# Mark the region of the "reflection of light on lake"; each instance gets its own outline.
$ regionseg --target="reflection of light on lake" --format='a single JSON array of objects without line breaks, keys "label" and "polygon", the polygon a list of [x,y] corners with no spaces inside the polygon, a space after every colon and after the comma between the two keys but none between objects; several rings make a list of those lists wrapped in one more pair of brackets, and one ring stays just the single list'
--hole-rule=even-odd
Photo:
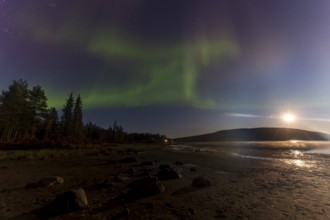
[{"label": "reflection of light on lake", "polygon": [[306,160],[304,160],[304,153],[302,151],[298,150],[290,150],[290,152],[289,154],[294,158],[290,159],[287,159],[284,161],[288,164],[300,167],[311,167],[313,166],[309,163],[306,163]]},{"label": "reflection of light on lake", "polygon": [[299,159],[286,159],[285,161],[287,164],[295,166],[308,168],[313,167],[313,165],[309,163],[306,163],[306,161]]},{"label": "reflection of light on lake", "polygon": [[294,164],[301,167],[305,165],[305,163],[301,160],[294,160],[294,162],[293,160]]},{"label": "reflection of light on lake", "polygon": [[303,157],[304,155],[301,151],[297,150],[291,150],[290,153],[294,158]]},{"label": "reflection of light on lake", "polygon": [[291,143],[297,143],[299,141],[297,140],[290,140]]}]

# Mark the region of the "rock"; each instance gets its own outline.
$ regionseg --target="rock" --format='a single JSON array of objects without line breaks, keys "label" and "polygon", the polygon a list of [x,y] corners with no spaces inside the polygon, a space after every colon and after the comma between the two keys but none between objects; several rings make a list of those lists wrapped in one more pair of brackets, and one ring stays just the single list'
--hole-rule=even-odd
[{"label": "rock", "polygon": [[199,177],[194,179],[193,178],[192,185],[195,187],[200,187],[198,188],[202,187],[206,187],[211,186],[211,182],[209,180],[202,178],[204,177]]},{"label": "rock", "polygon": [[26,185],[26,188],[30,188],[45,187],[50,187],[57,184],[63,184],[64,182],[64,181],[63,177],[57,176],[50,176],[45,178],[44,178],[35,183],[30,183]]},{"label": "rock", "polygon": [[158,166],[160,167],[159,168],[160,170],[170,168],[168,169],[172,169],[170,165],[166,164],[162,164]]},{"label": "rock", "polygon": [[197,170],[197,168],[195,167],[190,167],[190,171],[192,172],[196,172]]},{"label": "rock", "polygon": [[140,166],[154,166],[154,162],[150,161],[145,161],[141,163]]},{"label": "rock", "polygon": [[11,166],[7,165],[2,165],[0,168],[3,169],[7,169]]},{"label": "rock", "polygon": [[126,154],[137,154],[138,153],[135,149],[131,148],[129,148],[126,150]]},{"label": "rock", "polygon": [[118,163],[118,161],[116,160],[110,160],[106,163],[109,164],[113,164],[113,165]]},{"label": "rock", "polygon": [[134,175],[138,172],[133,168],[132,167],[124,171],[125,174]]},{"label": "rock", "polygon": [[190,208],[188,208],[188,214],[191,215],[195,215],[195,213],[194,209]]},{"label": "rock", "polygon": [[31,154],[27,154],[25,155],[20,156],[16,159],[21,160],[33,160],[37,158]]},{"label": "rock", "polygon": [[77,188],[79,189],[73,189],[69,191],[63,193],[59,195],[51,202],[45,207],[43,208],[42,212],[47,215],[54,216],[60,215],[71,212],[79,210],[87,207],[88,206],[88,202],[87,197],[85,193],[85,190],[81,188]]},{"label": "rock", "polygon": [[138,180],[130,184],[130,188],[131,188],[128,193],[128,195],[138,195],[138,197],[144,197],[154,195],[161,193],[165,191],[165,187],[164,186],[159,180],[156,176],[150,176]]},{"label": "rock", "polygon": [[124,182],[128,180],[129,178],[128,177],[123,175],[124,174],[118,174],[114,177],[113,181],[119,183],[120,182]]},{"label": "rock", "polygon": [[120,163],[137,163],[138,162],[136,158],[132,157],[125,157],[127,158],[123,158],[118,161]]},{"label": "rock", "polygon": [[109,149],[101,149],[100,152],[101,154],[106,155],[110,155],[111,154],[111,150]]},{"label": "rock", "polygon": [[103,182],[92,185],[90,185],[85,189],[90,190],[97,190],[107,188],[113,188],[114,186],[112,182],[107,180],[104,180]]},{"label": "rock", "polygon": [[130,209],[129,208],[125,208],[122,213],[125,217],[126,216],[130,215]]},{"label": "rock", "polygon": [[147,203],[146,205],[145,203],[145,208],[148,209],[154,209],[154,204],[152,203]]},{"label": "rock", "polygon": [[159,179],[160,180],[168,180],[181,178],[181,175],[171,168],[164,168],[166,169],[161,169],[156,175]]},{"label": "rock", "polygon": [[150,176],[151,175],[149,171],[145,170],[141,173],[140,172],[140,176]]}]

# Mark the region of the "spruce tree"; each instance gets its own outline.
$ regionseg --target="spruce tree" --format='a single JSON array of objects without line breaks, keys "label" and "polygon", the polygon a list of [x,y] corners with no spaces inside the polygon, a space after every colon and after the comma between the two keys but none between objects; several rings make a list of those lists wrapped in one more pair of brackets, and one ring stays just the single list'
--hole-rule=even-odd
[{"label": "spruce tree", "polygon": [[45,139],[50,140],[54,140],[58,138],[59,136],[59,127],[58,114],[56,109],[54,108],[50,108],[46,117],[45,126]]},{"label": "spruce tree", "polygon": [[77,142],[81,141],[83,137],[84,127],[83,122],[82,103],[81,97],[79,94],[76,99],[76,100],[73,111],[73,139],[76,143]]},{"label": "spruce tree", "polygon": [[73,95],[71,92],[62,110],[61,122],[62,130],[62,135],[67,138],[73,135],[73,114],[74,100]]},{"label": "spruce tree", "polygon": [[29,108],[31,112],[31,122],[30,135],[32,136],[36,136],[37,129],[41,130],[44,123],[46,119],[47,113],[47,98],[44,91],[40,85],[38,85],[34,87],[29,92]]}]

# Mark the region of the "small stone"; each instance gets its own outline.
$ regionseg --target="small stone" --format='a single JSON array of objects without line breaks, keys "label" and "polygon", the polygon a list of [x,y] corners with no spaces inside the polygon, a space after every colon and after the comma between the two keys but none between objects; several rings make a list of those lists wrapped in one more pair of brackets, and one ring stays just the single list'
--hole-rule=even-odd
[{"label": "small stone", "polygon": [[118,161],[116,160],[110,160],[106,163],[108,164],[112,164],[113,165],[118,163]]},{"label": "small stone", "polygon": [[50,176],[45,178],[44,178],[35,183],[30,183],[26,185],[26,188],[30,188],[45,187],[50,187],[57,184],[63,184],[64,182],[64,181],[63,177],[57,176]]},{"label": "small stone", "polygon": [[140,197],[144,197],[153,195],[161,193],[165,191],[165,187],[164,186],[159,180],[156,176],[149,176],[136,181],[130,184],[131,189],[129,190],[129,194],[134,195],[139,195]]},{"label": "small stone", "polygon": [[128,180],[129,178],[121,174],[119,174],[115,176],[113,180],[115,182],[119,183],[120,182],[124,182]]},{"label": "small stone", "polygon": [[184,164],[180,161],[176,161],[175,164],[175,165],[182,166]]},{"label": "small stone", "polygon": [[197,177],[199,178],[195,178],[192,182],[192,185],[195,187],[200,187],[198,188],[202,187],[206,187],[211,186],[211,182],[209,180],[205,179],[202,177]]},{"label": "small stone", "polygon": [[170,165],[166,164],[162,164],[158,166],[160,167],[159,168],[160,170],[170,168],[168,169],[172,169]]},{"label": "small stone", "polygon": [[165,169],[161,169],[156,175],[159,179],[160,180],[166,180],[177,179],[182,177],[181,175],[171,168],[167,168]]},{"label": "small stone", "polygon": [[154,209],[154,204],[152,203],[147,203],[146,205],[145,203],[145,208],[148,209]]},{"label": "small stone", "polygon": [[131,148],[129,148],[126,150],[126,154],[137,154],[138,153],[135,149]]},{"label": "small stone", "polygon": [[123,211],[123,215],[126,216],[128,216],[130,213],[130,209],[129,208],[125,208]]},{"label": "small stone", "polygon": [[1,169],[7,169],[11,166],[7,165],[3,165],[2,164]]},{"label": "small stone", "polygon": [[195,215],[195,213],[194,209],[190,208],[188,208],[188,213],[191,215]]},{"label": "small stone", "polygon": [[149,171],[146,170],[144,171],[139,175],[142,176],[150,176],[151,175]]},{"label": "small stone", "polygon": [[17,159],[20,160],[33,160],[37,158],[31,154],[26,154],[28,155],[23,155],[18,157]]},{"label": "small stone", "polygon": [[150,161],[145,161],[141,163],[140,166],[154,166],[154,162]]},{"label": "small stone", "polygon": [[113,188],[114,186],[112,182],[107,180],[104,180],[103,182],[88,186],[88,188],[86,189],[91,190],[97,190],[107,188]]},{"label": "small stone", "polygon": [[138,162],[136,158],[132,157],[125,157],[127,158],[123,158],[118,161],[120,163],[137,163]]},{"label": "small stone", "polygon": [[190,167],[190,171],[192,172],[196,172],[197,170],[197,168],[195,167]]},{"label": "small stone", "polygon": [[132,167],[124,171],[124,173],[129,175],[132,176],[136,174],[138,172],[133,168]]}]

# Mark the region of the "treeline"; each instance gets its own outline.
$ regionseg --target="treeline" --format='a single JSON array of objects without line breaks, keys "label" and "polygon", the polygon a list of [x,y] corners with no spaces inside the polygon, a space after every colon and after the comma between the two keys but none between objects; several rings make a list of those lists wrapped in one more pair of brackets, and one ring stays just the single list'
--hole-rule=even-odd
[{"label": "treeline", "polygon": [[44,89],[39,85],[35,86],[30,89],[27,81],[21,79],[15,81],[9,86],[7,92],[3,90],[0,96],[0,144],[18,145],[41,144],[49,144],[58,146],[92,144],[119,143],[130,143],[141,142],[145,143],[152,142],[156,142],[163,143],[166,137],[158,134],[140,133],[128,133],[124,131],[123,127],[119,125],[115,122],[106,129],[91,122],[84,124],[83,119],[83,102],[79,93],[76,98],[71,93],[65,101],[60,117],[55,107],[47,107],[47,98]]}]

